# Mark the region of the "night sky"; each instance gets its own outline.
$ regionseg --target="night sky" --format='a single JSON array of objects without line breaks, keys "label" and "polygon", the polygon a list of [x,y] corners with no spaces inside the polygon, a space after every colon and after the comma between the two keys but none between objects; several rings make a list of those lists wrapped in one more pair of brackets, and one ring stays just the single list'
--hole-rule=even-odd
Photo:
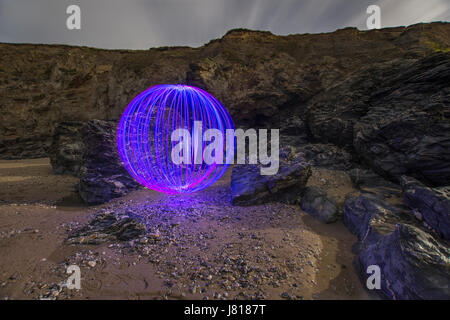
[{"label": "night sky", "polygon": [[[74,0],[0,0],[0,42],[21,43],[49,43],[80,45],[103,48],[147,49],[151,47],[183,45],[200,46],[212,39],[219,38],[229,30],[235,28],[246,28],[258,30],[267,30],[279,35],[298,33],[313,33],[328,32],[348,26],[355,26],[362,30],[366,29],[366,8],[371,4],[379,5],[381,9],[382,27],[409,25],[420,22],[443,21],[450,21],[450,0],[444,0],[306,0]],[[66,7],[72,4],[78,4],[81,9],[81,30],[67,30],[66,25]]]}]

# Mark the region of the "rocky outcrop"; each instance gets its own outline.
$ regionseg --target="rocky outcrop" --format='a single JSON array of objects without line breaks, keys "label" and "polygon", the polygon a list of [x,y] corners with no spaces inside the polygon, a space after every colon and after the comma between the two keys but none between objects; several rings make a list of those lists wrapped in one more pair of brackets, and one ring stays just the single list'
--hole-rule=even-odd
[{"label": "rocky outcrop", "polygon": [[106,212],[98,215],[89,221],[86,225],[70,234],[66,242],[69,244],[98,244],[111,241],[125,241],[134,239],[146,233],[146,226],[137,220],[128,216],[118,216],[110,212]]},{"label": "rocky outcrop", "polygon": [[344,214],[343,219],[344,223],[351,232],[356,235],[360,241],[378,241],[383,236],[393,231],[396,223],[400,221],[407,221],[410,223],[414,223],[414,216],[405,208],[400,208],[389,204],[382,199],[372,194],[366,194],[364,193],[358,196],[349,195],[346,200],[343,209]]},{"label": "rocky outcrop", "polygon": [[[162,83],[186,83],[200,86],[215,95],[229,110],[237,126],[285,128],[284,132],[304,140],[303,127],[322,143],[342,143],[352,145],[353,136],[353,124],[366,114],[378,97],[386,103],[394,102],[395,90],[378,95],[372,95],[388,78],[394,82],[398,67],[413,66],[416,61],[436,51],[445,51],[450,45],[450,23],[432,23],[403,27],[364,31],[349,27],[332,33],[277,36],[270,33],[245,30],[232,30],[220,39],[214,40],[199,48],[177,47],[136,51],[118,50],[102,50],[90,48],[52,45],[0,44],[0,154],[2,159],[45,156],[52,141],[52,133],[57,124],[63,121],[87,121],[92,119],[117,120],[130,100],[149,86]],[[408,89],[419,89],[419,83],[425,85],[413,95],[400,92],[402,100],[430,106],[430,113],[439,114],[444,100],[429,94],[445,87],[445,83],[433,90],[435,76],[445,81],[445,70],[438,74],[432,62],[398,78],[399,85],[411,78]],[[368,162],[372,154],[366,148],[369,142],[382,137],[375,132],[366,131],[364,125],[360,130],[365,140],[358,141],[358,149]],[[390,174],[398,172],[388,167],[392,162],[380,161],[387,157],[381,155],[373,158],[373,165]],[[431,165],[422,169],[426,176],[438,177],[443,170]],[[315,108],[311,99],[320,93],[323,106]],[[426,150],[428,138],[416,147]],[[426,152],[421,152],[421,159],[411,165],[420,164]],[[371,116],[366,119],[370,125],[376,119]],[[354,107],[342,109],[344,103]],[[339,95],[334,94],[340,89],[345,90]],[[399,108],[389,108],[398,114]],[[414,110],[428,112],[420,107]],[[323,118],[318,111],[324,109]],[[435,71],[426,73],[428,67]],[[407,170],[415,170],[408,164]],[[361,73],[370,66],[374,68]],[[353,82],[356,77],[362,81]],[[434,160],[433,165],[441,165]]]},{"label": "rocky outcrop", "polygon": [[371,65],[347,78],[336,86],[319,94],[313,98],[307,109],[308,122],[312,134],[317,139],[343,146],[352,147],[359,158],[376,172],[394,181],[404,174],[413,176],[436,186],[446,185],[450,179],[450,125],[449,121],[450,63],[450,53],[439,52],[418,60],[397,60]]},{"label": "rocky outcrop", "polygon": [[448,120],[450,116],[450,54],[439,53],[423,59],[405,68],[396,76],[385,79],[384,85],[377,90],[372,96],[369,103],[371,107],[355,127],[354,144],[355,150],[360,154],[364,161],[378,172],[387,176],[398,179],[402,174],[410,175],[437,186],[447,185],[450,180],[450,124]]},{"label": "rocky outcrop", "polygon": [[404,176],[400,179],[403,190],[403,195],[404,201],[411,209],[416,211],[416,215],[423,219],[426,223],[445,239],[450,240],[450,187],[430,188],[413,178]]},{"label": "rocky outcrop", "polygon": [[327,193],[323,190],[317,187],[307,187],[304,191],[301,197],[300,201],[300,205],[302,209],[309,214],[315,217],[319,220],[325,223],[331,223],[337,221],[339,218],[339,209],[337,204],[334,200],[327,197]]},{"label": "rocky outcrop", "polygon": [[82,165],[82,157],[84,149],[84,145],[81,133],[81,129],[84,124],[83,122],[61,122],[55,129],[51,146],[48,153],[54,174],[68,174],[78,176]]},{"label": "rocky outcrop", "polygon": [[450,299],[450,251],[448,246],[439,241],[432,235],[418,228],[408,224],[398,224],[393,226],[394,231],[381,238],[378,242],[367,242],[359,255],[359,260],[363,274],[367,277],[366,268],[371,265],[379,265],[381,272],[381,291],[386,298],[393,299],[439,299],[446,300]]},{"label": "rocky outcrop", "polygon": [[450,281],[450,250],[447,243],[441,240],[437,234],[431,233],[418,222],[411,211],[402,206],[394,206],[372,194],[362,194],[360,195],[352,195],[347,198],[344,205],[344,223],[352,233],[357,234],[359,245],[356,261],[364,282],[367,278],[367,268],[372,265],[380,266],[381,275],[381,289],[376,291],[383,297],[391,299],[450,299],[450,289],[448,285]]},{"label": "rocky outcrop", "polygon": [[80,172],[80,179],[78,187],[79,194],[84,201],[89,204],[100,204],[124,195],[140,186],[131,176],[124,167],[119,156],[116,144],[116,139],[117,121],[107,121],[93,120],[86,123],[81,130],[84,146],[82,165]]},{"label": "rocky outcrop", "polygon": [[261,175],[260,168],[258,165],[237,165],[232,169],[231,188],[232,204],[242,206],[255,205],[273,201],[294,202],[305,186],[311,174],[311,169],[309,164],[305,162],[300,157],[292,161],[287,159],[280,161],[278,173],[274,175]]}]

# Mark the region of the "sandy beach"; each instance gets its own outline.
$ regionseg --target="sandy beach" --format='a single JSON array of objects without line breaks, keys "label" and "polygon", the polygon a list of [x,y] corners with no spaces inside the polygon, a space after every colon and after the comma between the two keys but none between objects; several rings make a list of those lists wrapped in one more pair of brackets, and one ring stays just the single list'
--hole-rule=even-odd
[{"label": "sandy beach", "polygon": [[[48,158],[43,159],[0,161],[0,299],[370,299],[353,267],[354,256],[351,248],[357,239],[339,222],[327,225],[313,219],[297,206],[277,203],[246,207],[238,207],[230,205],[230,171],[213,186],[198,193],[172,196],[145,189],[138,190],[103,205],[86,207],[75,193],[76,178],[64,175],[53,175]],[[145,238],[122,242],[108,242],[97,245],[67,244],[65,241],[70,233],[88,222],[94,215],[107,212],[119,212],[124,215],[139,216],[146,225],[148,233]],[[339,204],[352,188],[351,182],[343,172],[315,169],[307,185],[322,186]],[[65,284],[68,277],[67,266],[77,264],[81,271],[81,289],[68,289]]]}]

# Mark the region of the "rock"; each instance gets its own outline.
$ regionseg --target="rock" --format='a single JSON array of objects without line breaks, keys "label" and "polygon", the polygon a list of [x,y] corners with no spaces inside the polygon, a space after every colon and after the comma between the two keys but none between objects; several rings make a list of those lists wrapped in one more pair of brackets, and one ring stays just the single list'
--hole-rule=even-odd
[{"label": "rock", "polygon": [[367,267],[373,265],[379,266],[381,274],[381,290],[375,290],[382,297],[392,299],[449,299],[450,295],[448,283],[450,283],[450,265],[449,261],[450,251],[447,243],[441,241],[417,223],[411,212],[400,206],[392,206],[373,194],[362,194],[358,196],[348,196],[344,205],[344,224],[358,237],[359,245],[356,261],[363,281],[367,280]]},{"label": "rock", "polygon": [[362,194],[358,196],[350,195],[346,198],[343,209],[343,222],[352,233],[356,235],[360,241],[377,241],[384,235],[393,231],[396,222],[403,221],[413,221],[411,213],[404,208],[395,207],[389,204],[379,197],[373,194]]},{"label": "rock", "polygon": [[359,188],[370,187],[374,188],[379,187],[390,186],[394,186],[396,185],[377,174],[370,170],[358,168],[354,168],[350,170],[349,169],[348,173],[355,187]]},{"label": "rock", "polygon": [[386,79],[383,85],[374,93],[369,102],[371,107],[354,128],[354,146],[357,153],[361,155],[362,159],[376,171],[396,181],[403,175],[409,175],[427,182],[434,186],[440,186],[447,185],[450,180],[450,123],[448,119],[450,115],[450,102],[449,98],[450,86],[450,54],[438,53],[423,59],[403,69],[396,75]]},{"label": "rock", "polygon": [[78,186],[78,190],[81,198],[88,204],[99,204],[104,203],[114,198],[120,197],[141,186],[132,177],[125,168],[122,163],[117,150],[116,139],[117,122],[113,121],[107,121],[93,120],[86,123],[81,130],[85,148],[83,154],[82,167],[80,171],[80,181]]},{"label": "rock", "polygon": [[280,160],[280,166],[277,174],[264,176],[260,174],[260,167],[257,165],[238,165],[233,167],[231,181],[232,204],[244,206],[260,204],[272,201],[282,201],[293,202],[297,196],[305,186],[311,174],[311,169],[308,163],[303,162],[301,158],[298,158],[294,161],[284,160]]},{"label": "rock", "polygon": [[118,217],[111,213],[104,213],[96,216],[86,225],[70,234],[66,242],[69,244],[98,244],[110,241],[126,241],[138,238],[140,236],[146,233],[146,226],[133,218],[128,217],[122,218]]},{"label": "rock", "polygon": [[339,217],[339,209],[336,203],[333,199],[328,198],[326,192],[321,189],[317,187],[307,187],[304,192],[301,198],[300,205],[303,210],[313,216],[317,218],[321,221],[327,223],[331,223],[337,221]]},{"label": "rock", "polygon": [[389,198],[393,196],[401,197],[402,190],[400,186],[387,180],[381,176],[370,170],[358,168],[353,168],[347,172],[349,175],[355,188],[361,189],[364,193],[371,193],[375,194],[384,198]]},{"label": "rock", "polygon": [[360,253],[358,258],[361,265],[361,271],[363,275],[363,279],[367,279],[367,267],[371,265],[379,265],[381,273],[381,291],[383,296],[392,299],[412,300],[423,299],[435,299],[450,300],[450,251],[448,246],[440,242],[427,232],[408,224],[397,224],[392,232],[383,237],[377,242],[367,244]]},{"label": "rock", "polygon": [[403,198],[405,203],[412,209],[417,210],[420,217],[424,219],[426,223],[430,226],[445,239],[450,240],[450,187],[430,188],[413,178],[405,176],[402,176],[400,180],[403,190]]},{"label": "rock", "polygon": [[84,147],[83,141],[81,133],[81,129],[84,123],[77,121],[79,122],[72,121],[74,122],[63,122],[58,124],[53,134],[53,140],[48,153],[54,174],[68,174],[76,176],[79,175],[82,162],[82,158]]},{"label": "rock", "polygon": [[437,52],[418,60],[412,59],[400,59],[369,65],[343,80],[336,86],[323,91],[310,100],[306,108],[305,116],[312,135],[317,140],[353,148],[359,158],[375,172],[393,181],[397,182],[401,175],[413,176],[434,186],[446,185],[450,179],[450,124],[448,120],[450,113],[449,103],[450,77],[450,53]]}]

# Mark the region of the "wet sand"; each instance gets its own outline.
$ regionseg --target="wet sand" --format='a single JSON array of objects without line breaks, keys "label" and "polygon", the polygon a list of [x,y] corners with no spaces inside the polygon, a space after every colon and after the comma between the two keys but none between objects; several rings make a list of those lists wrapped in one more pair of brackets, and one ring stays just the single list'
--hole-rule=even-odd
[{"label": "wet sand", "polygon": [[[353,267],[354,256],[350,248],[356,241],[341,222],[325,225],[306,214],[297,206],[276,203],[247,207],[233,207],[230,203],[230,171],[212,187],[195,194],[170,196],[146,189],[139,190],[103,205],[87,207],[79,199],[74,189],[77,179],[70,176],[52,174],[49,159],[41,159],[0,162],[0,299],[370,299]],[[69,245],[64,242],[70,232],[88,222],[91,217],[100,212],[118,212],[140,216],[149,230],[149,236],[145,239],[127,242],[111,242],[98,245]],[[351,182],[344,173],[315,169],[309,183],[322,187],[339,202],[343,201],[345,194],[352,190]],[[66,270],[69,264],[77,264],[81,270],[81,290],[69,289],[64,285],[68,277]]]}]

